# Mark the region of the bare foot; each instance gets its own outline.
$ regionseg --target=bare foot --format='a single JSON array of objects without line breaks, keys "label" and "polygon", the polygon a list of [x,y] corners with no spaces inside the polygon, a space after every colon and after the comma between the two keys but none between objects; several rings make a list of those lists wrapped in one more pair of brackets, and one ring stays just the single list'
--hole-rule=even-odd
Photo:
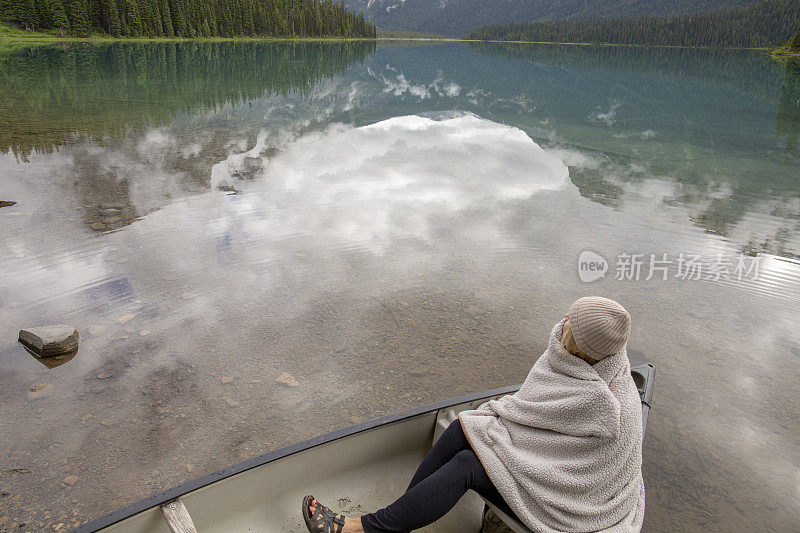
[{"label": "bare foot", "polygon": [[[350,518],[343,515],[337,515],[337,517],[343,518],[345,522],[341,533],[364,533],[360,518]],[[316,511],[317,505],[320,503],[313,499],[309,507],[309,510],[312,516]],[[324,525],[322,523],[319,527],[321,532]]]}]

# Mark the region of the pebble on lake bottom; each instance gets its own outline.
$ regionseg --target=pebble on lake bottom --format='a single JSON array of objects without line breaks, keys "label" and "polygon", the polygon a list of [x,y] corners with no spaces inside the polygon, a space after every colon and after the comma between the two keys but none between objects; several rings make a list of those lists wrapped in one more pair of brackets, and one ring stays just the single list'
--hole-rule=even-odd
[{"label": "pebble on lake bottom", "polygon": [[421,377],[427,375],[431,372],[431,367],[424,365],[422,365],[412,369],[408,372],[410,376],[415,377]]},{"label": "pebble on lake bottom", "polygon": [[28,400],[36,400],[46,398],[52,395],[54,389],[52,385],[48,383],[41,383],[31,386],[28,390]]},{"label": "pebble on lake bottom", "polygon": [[78,481],[78,477],[75,475],[70,475],[63,479],[62,481],[65,485],[72,486]]},{"label": "pebble on lake bottom", "polygon": [[117,320],[119,324],[125,324],[137,316],[134,314],[127,314],[118,318]]},{"label": "pebble on lake bottom", "polygon": [[106,326],[100,325],[93,325],[88,328],[88,330],[89,334],[93,337],[97,337],[101,336],[106,333],[107,329]]},{"label": "pebble on lake bottom", "polygon": [[294,377],[286,372],[284,372],[276,378],[276,382],[286,385],[290,387],[296,387],[300,384]]},{"label": "pebble on lake bottom", "polygon": [[239,406],[240,402],[228,397],[224,397],[223,399],[228,406],[234,408]]}]

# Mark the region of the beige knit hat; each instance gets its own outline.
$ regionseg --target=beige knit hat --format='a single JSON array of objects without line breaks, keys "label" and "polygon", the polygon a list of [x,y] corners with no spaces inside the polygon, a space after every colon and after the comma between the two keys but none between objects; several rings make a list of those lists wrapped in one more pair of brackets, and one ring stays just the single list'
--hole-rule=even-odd
[{"label": "beige knit hat", "polygon": [[619,352],[626,344],[630,334],[630,315],[619,303],[607,298],[593,296],[580,298],[573,303],[569,311],[569,320],[575,342],[582,351],[594,359],[599,360]]}]

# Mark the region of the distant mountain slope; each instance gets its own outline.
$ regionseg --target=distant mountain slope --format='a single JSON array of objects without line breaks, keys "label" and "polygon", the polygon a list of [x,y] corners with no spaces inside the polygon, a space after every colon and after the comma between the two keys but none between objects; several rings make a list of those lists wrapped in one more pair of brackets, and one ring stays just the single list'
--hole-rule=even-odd
[{"label": "distant mountain slope", "polygon": [[356,12],[363,10],[367,16],[380,30],[407,30],[455,36],[460,36],[471,30],[484,25],[511,22],[527,22],[537,20],[544,20],[633,17],[653,15],[674,16],[737,7],[751,3],[752,0],[639,0],[345,0],[345,5]]}]

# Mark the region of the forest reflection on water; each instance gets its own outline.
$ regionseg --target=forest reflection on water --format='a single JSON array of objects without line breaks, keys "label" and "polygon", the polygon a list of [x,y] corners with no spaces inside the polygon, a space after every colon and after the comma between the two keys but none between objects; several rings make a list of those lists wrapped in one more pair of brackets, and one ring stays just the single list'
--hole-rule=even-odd
[{"label": "forest reflection on water", "polygon": [[180,43],[147,44],[77,45],[66,47],[47,46],[0,53],[0,88],[4,97],[0,103],[0,152],[12,151],[23,159],[33,151],[46,153],[80,135],[100,140],[108,136],[121,136],[130,130],[167,124],[178,114],[236,104],[269,95],[286,95],[291,92],[304,93],[317,82],[343,74],[348,66],[363,60],[375,50],[375,42],[313,43],[217,43],[188,42]]},{"label": "forest reflection on water", "polygon": [[[800,523],[798,385],[800,274],[800,189],[797,153],[800,73],[796,65],[771,63],[760,52],[502,45],[375,46],[369,43],[173,43],[38,48],[0,54],[0,185],[0,200],[18,202],[0,209],[0,420],[10,472],[1,480],[0,517],[35,530],[78,523],[172,485],[249,457],[332,429],[415,405],[520,381],[570,301],[589,292],[610,295],[625,303],[635,318],[630,357],[657,363],[659,375],[645,446],[646,531],[790,530]],[[624,253],[761,257],[760,277],[739,282],[669,279],[615,280],[614,258]],[[65,363],[48,370],[15,342],[17,329],[42,321],[74,324],[81,332],[81,349]],[[605,278],[589,285],[579,282],[575,261],[588,248],[613,263]],[[319,416],[319,405],[327,405],[326,424],[304,425],[302,419]],[[29,387],[50,383],[51,396],[30,396]]]}]

